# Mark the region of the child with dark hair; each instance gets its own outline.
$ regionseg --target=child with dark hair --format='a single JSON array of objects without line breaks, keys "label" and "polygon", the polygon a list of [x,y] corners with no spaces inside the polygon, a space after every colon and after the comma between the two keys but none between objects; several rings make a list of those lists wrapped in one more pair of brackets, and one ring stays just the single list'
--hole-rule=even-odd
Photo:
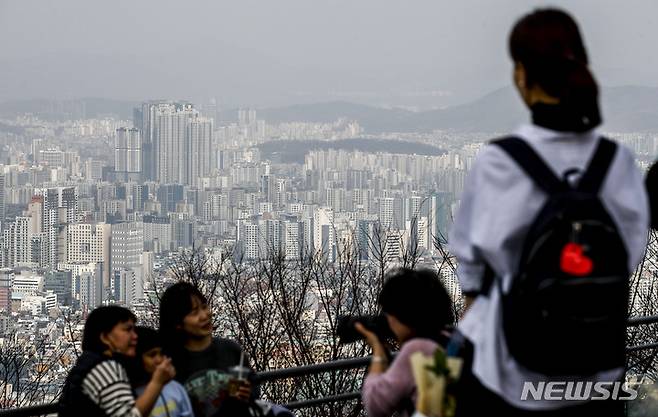
[{"label": "child with dark hair", "polygon": [[[136,391],[138,395],[143,393],[147,386],[149,380],[157,368],[166,358],[162,350],[163,345],[161,336],[156,330],[146,327],[137,327],[136,330],[138,336],[136,360],[137,364],[136,381],[133,381],[133,385],[137,386]],[[150,417],[193,417],[194,415],[190,400],[184,387],[175,380],[171,380],[163,387],[158,399],[151,412]]]},{"label": "child with dark hair", "polygon": [[188,393],[197,416],[213,416],[230,407],[245,407],[252,397],[252,385],[246,378],[238,384],[237,389],[230,389],[229,385],[234,378],[229,369],[239,365],[250,366],[239,344],[232,340],[213,337],[212,314],[205,297],[194,285],[184,282],[178,282],[167,289],[161,298],[160,311],[160,330],[165,344],[165,351],[171,355],[177,371],[176,379],[183,384]]},{"label": "child with dark hair", "polygon": [[84,329],[82,345],[83,351],[76,364],[67,377],[60,400],[58,414],[62,416],[93,416],[124,417],[128,416],[141,417],[149,414],[164,385],[176,375],[170,359],[165,359],[156,366],[141,395],[136,399],[133,393],[126,369],[125,362],[136,355],[137,335],[135,331],[135,317],[129,309],[112,305],[99,307],[92,311],[87,318]]},{"label": "child with dark hair", "polygon": [[401,349],[394,360],[389,364],[386,348],[376,334],[359,323],[355,326],[364,337],[373,350],[372,361],[362,389],[362,400],[369,417],[382,417],[394,415],[409,415],[414,408],[415,396],[415,383],[410,364],[410,356],[417,351],[430,356],[447,341],[448,335],[446,328],[453,323],[452,301],[435,272],[428,270],[414,270],[406,268],[400,268],[389,273],[377,300]]}]

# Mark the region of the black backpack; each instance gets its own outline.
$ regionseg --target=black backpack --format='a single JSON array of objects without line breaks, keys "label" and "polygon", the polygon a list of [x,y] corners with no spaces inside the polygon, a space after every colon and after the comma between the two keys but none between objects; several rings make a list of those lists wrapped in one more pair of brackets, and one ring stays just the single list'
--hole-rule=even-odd
[{"label": "black backpack", "polygon": [[537,153],[523,139],[512,137],[491,142],[504,150],[548,197],[532,224],[525,239],[519,265],[509,293],[503,293],[503,326],[507,345],[511,355],[525,368],[546,375],[590,375],[599,371],[625,366],[625,337],[629,276],[627,251],[615,224],[599,197],[599,193],[617,149],[615,142],[601,138],[588,166],[575,187],[571,186],[567,178],[572,171],[567,171],[560,180]]}]

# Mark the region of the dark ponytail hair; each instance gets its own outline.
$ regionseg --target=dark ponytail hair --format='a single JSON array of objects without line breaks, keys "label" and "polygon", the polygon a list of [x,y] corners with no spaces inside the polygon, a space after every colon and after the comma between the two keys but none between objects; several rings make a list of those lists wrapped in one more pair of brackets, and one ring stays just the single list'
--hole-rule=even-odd
[{"label": "dark ponytail hair", "polygon": [[558,98],[564,111],[583,122],[582,131],[600,124],[601,120],[598,101],[598,85],[588,67],[588,56],[577,24],[570,15],[563,11],[555,9],[540,9],[521,18],[514,26],[509,38],[509,51],[513,60],[522,64],[526,72],[526,82],[527,86],[538,85],[549,95]]}]

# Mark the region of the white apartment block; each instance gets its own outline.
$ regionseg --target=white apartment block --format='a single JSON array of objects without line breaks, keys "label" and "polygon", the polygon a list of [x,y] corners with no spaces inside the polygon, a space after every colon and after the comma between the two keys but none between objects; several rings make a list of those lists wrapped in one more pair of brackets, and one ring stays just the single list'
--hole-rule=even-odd
[{"label": "white apartment block", "polygon": [[144,249],[144,230],[142,222],[126,222],[112,225],[111,234],[111,249],[110,253],[111,263],[111,270],[114,271],[136,267],[140,266],[140,257]]},{"label": "white apartment block", "polygon": [[66,262],[76,264],[103,263],[103,279],[105,284],[109,285],[109,278],[111,225],[104,223],[81,223],[79,224],[69,224],[66,228],[66,255],[64,258]]}]

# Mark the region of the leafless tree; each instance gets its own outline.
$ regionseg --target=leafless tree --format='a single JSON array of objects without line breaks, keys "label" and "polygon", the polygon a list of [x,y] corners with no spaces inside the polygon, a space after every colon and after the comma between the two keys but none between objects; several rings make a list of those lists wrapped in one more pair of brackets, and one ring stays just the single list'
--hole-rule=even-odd
[{"label": "leafless tree", "polygon": [[4,408],[15,408],[44,403],[44,401],[56,401],[61,390],[62,376],[75,360],[74,348],[69,342],[51,340],[50,336],[38,334],[33,338],[28,338],[13,330],[4,334],[0,341],[0,405]]},{"label": "leafless tree", "polygon": [[82,322],[82,316],[81,312],[76,312],[69,308],[64,309],[59,306],[58,311],[59,316],[63,321],[63,331],[66,341],[71,345],[70,352],[74,355],[75,359],[79,358],[81,352],[79,346],[82,342],[82,333],[79,328]]},{"label": "leafless tree", "polygon": [[[631,278],[630,284],[629,317],[658,316],[658,286],[655,281],[658,276],[658,233],[653,230],[649,234],[647,247],[644,259]],[[627,368],[630,373],[645,375],[656,381],[658,377],[658,349],[654,348],[631,351],[627,358]],[[626,346],[633,346],[650,345],[658,342],[658,323],[652,323],[628,328]]]},{"label": "leafless tree", "polygon": [[[392,266],[387,258],[386,239],[370,238],[370,260],[361,259],[362,249],[352,236],[336,243],[335,255],[329,256],[321,251],[302,253],[290,260],[283,251],[269,244],[260,259],[245,261],[238,252],[228,253],[210,267],[200,251],[188,252],[173,269],[175,278],[193,283],[208,296],[214,316],[217,332],[223,336],[233,338],[240,342],[254,367],[260,371],[320,363],[338,359],[364,356],[367,352],[364,343],[340,344],[336,330],[338,316],[374,314],[378,313],[377,296],[381,289],[386,271]],[[354,370],[307,376],[291,381],[279,381],[264,384],[262,391],[264,397],[278,403],[318,398],[345,392],[359,392],[364,370]],[[359,401],[336,403],[305,410],[304,414],[326,416],[357,416],[363,412]],[[408,255],[406,261],[415,265],[416,261]],[[385,236],[382,229],[376,228],[377,233]]]}]

